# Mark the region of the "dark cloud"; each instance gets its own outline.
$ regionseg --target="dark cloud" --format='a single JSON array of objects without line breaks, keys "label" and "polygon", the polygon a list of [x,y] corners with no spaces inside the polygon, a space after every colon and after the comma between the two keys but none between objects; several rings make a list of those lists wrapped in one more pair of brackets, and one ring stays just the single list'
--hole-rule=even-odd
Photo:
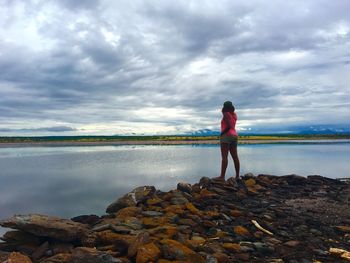
[{"label": "dark cloud", "polygon": [[[163,1],[110,2],[106,1],[50,1],[46,2],[18,1],[6,1],[0,11],[0,76],[0,92],[1,128],[10,130],[32,129],[32,124],[52,127],[64,125],[82,128],[76,131],[103,132],[110,126],[112,131],[146,132],[153,126],[161,132],[171,130],[175,131],[209,127],[217,124],[222,102],[228,99],[234,101],[237,109],[242,111],[241,124],[246,126],[272,121],[270,117],[259,113],[266,108],[276,121],[293,122],[297,116],[299,122],[324,121],[321,116],[330,110],[335,122],[347,122],[348,109],[339,106],[350,100],[348,82],[350,33],[349,2],[344,0],[333,3],[326,1],[300,1],[289,3],[277,0],[273,5],[255,1],[221,1],[215,3],[210,1],[196,2],[179,1],[175,4]],[[299,109],[310,114],[300,114]],[[139,111],[144,108],[145,116]],[[331,90],[332,96],[327,95]]]},{"label": "dark cloud", "polygon": [[77,129],[75,128],[70,127],[66,126],[54,126],[56,127],[52,127],[34,128],[16,129],[4,128],[0,128],[0,132],[64,132],[77,131]]}]

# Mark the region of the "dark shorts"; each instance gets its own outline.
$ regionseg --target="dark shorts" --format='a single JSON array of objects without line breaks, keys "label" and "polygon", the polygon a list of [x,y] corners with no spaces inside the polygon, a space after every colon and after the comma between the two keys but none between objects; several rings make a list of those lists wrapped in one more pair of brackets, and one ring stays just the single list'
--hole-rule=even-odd
[{"label": "dark shorts", "polygon": [[220,143],[223,144],[229,144],[230,148],[232,146],[237,146],[238,142],[238,137],[236,136],[223,135],[221,136],[220,137]]}]

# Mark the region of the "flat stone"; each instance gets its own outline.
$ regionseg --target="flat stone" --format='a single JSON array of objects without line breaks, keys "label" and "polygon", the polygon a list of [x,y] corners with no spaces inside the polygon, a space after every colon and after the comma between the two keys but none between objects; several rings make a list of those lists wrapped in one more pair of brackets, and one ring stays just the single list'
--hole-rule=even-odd
[{"label": "flat stone", "polygon": [[134,217],[138,215],[142,212],[142,209],[138,207],[126,207],[121,209],[116,213],[116,217],[120,219],[124,219],[128,217]]},{"label": "flat stone", "polygon": [[173,197],[170,201],[171,204],[174,205],[183,205],[189,202],[185,197]]},{"label": "flat stone", "polygon": [[154,194],[156,190],[154,186],[142,186],[136,188],[122,197],[118,199],[107,207],[106,212],[109,213],[114,213],[125,207],[133,207],[137,205],[137,204],[146,200],[146,199]]},{"label": "flat stone", "polygon": [[86,226],[83,224],[75,222],[71,220],[48,216],[35,214],[31,214],[29,215],[16,215],[11,218],[4,220],[0,221],[0,226],[7,227],[17,229],[30,233],[37,236],[44,237],[48,237],[64,241],[74,241],[79,239],[86,234],[87,230]]},{"label": "flat stone", "polygon": [[163,245],[162,250],[165,257],[166,258],[170,259],[185,260],[192,262],[205,263],[205,259],[201,256],[186,246],[177,241],[169,239],[167,239],[160,241]]},{"label": "flat stone", "polygon": [[78,247],[73,250],[69,263],[83,263],[81,262],[88,263],[120,263],[121,261],[113,257],[109,254],[105,252],[98,251],[98,250],[94,248]]},{"label": "flat stone", "polygon": [[300,241],[294,240],[290,240],[292,241],[288,241],[283,244],[290,247],[295,247],[299,245],[300,243]]},{"label": "flat stone", "polygon": [[162,216],[163,214],[162,212],[152,211],[142,211],[142,214],[143,216],[152,217]]}]

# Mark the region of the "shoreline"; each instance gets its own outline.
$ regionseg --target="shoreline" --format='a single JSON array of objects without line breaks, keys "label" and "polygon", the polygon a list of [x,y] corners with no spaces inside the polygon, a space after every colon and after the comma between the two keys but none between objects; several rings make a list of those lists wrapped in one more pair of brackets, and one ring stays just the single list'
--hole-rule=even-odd
[{"label": "shoreline", "polygon": [[229,177],[225,182],[204,177],[196,184],[178,183],[176,189],[165,192],[158,190],[153,186],[140,186],[118,198],[108,206],[104,215],[83,215],[68,219],[36,214],[18,215],[0,221],[0,225],[11,229],[1,239],[5,242],[0,243],[0,262],[5,261],[20,263],[65,263],[88,262],[105,263],[120,262],[124,263],[141,262],[169,263],[174,261],[187,263],[196,262],[200,263],[213,262],[219,263],[240,262],[260,263],[325,262],[350,262],[350,247],[348,241],[350,233],[350,212],[347,208],[350,195],[350,184],[336,180],[316,175],[304,177],[296,175],[276,176],[261,174],[257,176],[246,174],[239,181]]},{"label": "shoreline", "polygon": [[[53,141],[31,142],[0,142],[0,148],[35,147],[58,147],[81,146],[109,146],[132,145],[219,145],[219,140],[117,140],[113,141]],[[314,144],[343,143],[350,143],[350,139],[242,139],[238,141],[239,145],[254,144]]]}]

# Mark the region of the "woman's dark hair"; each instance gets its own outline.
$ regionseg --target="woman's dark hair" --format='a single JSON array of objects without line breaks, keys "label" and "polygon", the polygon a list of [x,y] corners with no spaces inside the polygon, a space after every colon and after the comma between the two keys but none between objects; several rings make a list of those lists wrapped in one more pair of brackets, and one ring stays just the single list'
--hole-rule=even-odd
[{"label": "woman's dark hair", "polygon": [[231,101],[227,101],[225,102],[224,102],[222,110],[222,112],[233,112],[235,111],[235,107],[233,105]]}]

